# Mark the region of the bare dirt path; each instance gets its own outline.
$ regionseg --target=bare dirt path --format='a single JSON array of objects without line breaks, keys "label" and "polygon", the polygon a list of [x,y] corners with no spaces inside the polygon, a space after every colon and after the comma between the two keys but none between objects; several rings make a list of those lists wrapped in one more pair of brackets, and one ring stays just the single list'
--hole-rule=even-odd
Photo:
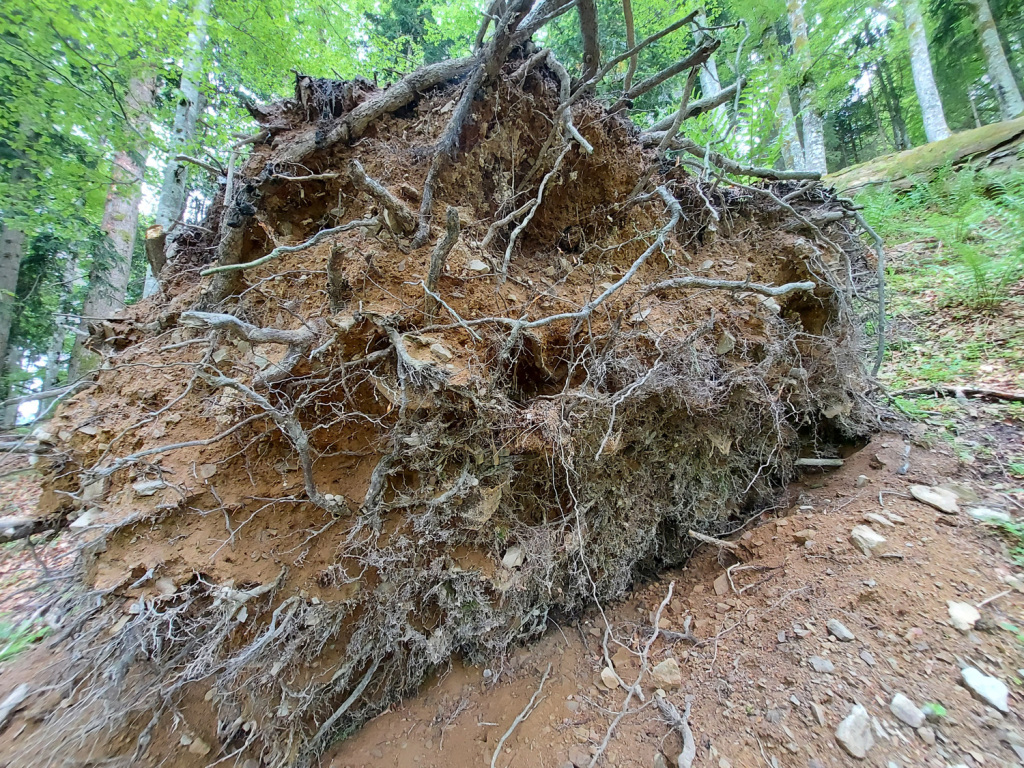
[{"label": "bare dirt path", "polygon": [[[606,613],[614,634],[608,648],[617,672],[631,684],[640,668],[635,651],[649,639],[652,617],[674,581],[674,594],[662,616],[663,631],[649,655],[652,666],[671,657],[679,663],[682,683],[665,694],[682,712],[687,696],[693,700],[689,721],[695,740],[697,766],[988,766],[1020,765],[1014,746],[1024,746],[1017,686],[1024,673],[1021,641],[1006,627],[1024,625],[1024,596],[1015,588],[1002,541],[966,511],[982,502],[1001,503],[1000,497],[961,502],[959,515],[945,515],[909,497],[910,485],[946,483],[957,467],[954,458],[915,447],[905,476],[896,473],[904,464],[903,439],[881,435],[830,476],[810,475],[789,489],[789,506],[737,537],[739,560],[708,548],[684,570],[664,575]],[[553,666],[534,711],[514,729],[493,765],[563,768],[588,765],[627,698],[624,689],[608,690],[602,682],[604,622],[596,612],[578,625],[564,625],[493,670],[457,666],[335,747],[328,762],[333,768],[488,766],[500,738],[531,700],[549,663]],[[601,766],[671,766],[684,744],[662,720],[646,675],[643,702],[635,698],[609,740]],[[961,668],[969,665],[1011,686],[1008,715],[977,700],[963,684]],[[867,709],[867,734],[860,741],[873,742],[864,759],[853,759],[836,740],[836,729],[858,704]],[[889,706],[897,693],[929,711],[931,719],[916,730],[899,719]],[[948,601],[982,606],[974,630],[960,631],[951,625]],[[851,530],[867,524],[887,540],[869,557],[851,542]],[[833,619],[847,627],[855,639],[840,642],[827,629]],[[699,645],[667,633],[683,633],[688,620]],[[730,585],[725,566],[736,563]]]}]

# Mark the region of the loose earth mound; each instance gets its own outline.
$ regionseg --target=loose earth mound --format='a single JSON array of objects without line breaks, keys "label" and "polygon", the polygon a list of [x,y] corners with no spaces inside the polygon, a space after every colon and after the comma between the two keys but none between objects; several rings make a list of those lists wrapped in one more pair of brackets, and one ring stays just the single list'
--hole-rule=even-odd
[{"label": "loose earth mound", "polygon": [[856,306],[868,267],[843,203],[813,181],[731,184],[706,158],[683,161],[589,96],[567,101],[565,73],[552,57],[514,48],[491,82],[458,72],[408,91],[298,77],[296,98],[254,112],[264,126],[245,165],[233,171],[205,226],[172,233],[161,295],[98,329],[92,344],[107,360],[94,385],[67,401],[43,438],[60,446],[43,503],[49,514],[83,531],[81,598],[62,620],[61,636],[76,666],[61,673],[67,702],[23,756],[40,761],[54,751],[130,761],[251,761],[267,766],[308,765],[332,742],[419,685],[426,675],[455,657],[487,660],[543,633],[550,620],[620,596],[640,577],[687,560],[697,542],[688,531],[720,536],[771,504],[800,457],[829,456],[872,425]]}]

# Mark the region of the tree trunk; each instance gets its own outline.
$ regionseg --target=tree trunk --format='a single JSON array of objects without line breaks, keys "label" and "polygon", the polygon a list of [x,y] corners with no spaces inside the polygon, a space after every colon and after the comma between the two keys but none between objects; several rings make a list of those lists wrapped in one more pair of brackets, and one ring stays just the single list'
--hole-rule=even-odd
[{"label": "tree trunk", "polygon": [[14,317],[15,297],[21,261],[25,252],[26,234],[20,229],[3,226],[0,230],[0,361],[6,360],[11,328]]},{"label": "tree trunk", "polygon": [[[174,159],[195,137],[198,114],[202,109],[202,95],[199,89],[199,83],[202,76],[203,54],[207,40],[206,25],[211,8],[211,0],[196,0],[194,28],[189,34],[189,47],[184,61],[172,132],[168,145],[168,160],[165,167],[160,196],[155,215],[155,224],[161,228],[161,234],[166,235],[170,233],[183,214],[187,197],[188,166]],[[159,288],[158,278],[148,266],[143,297],[150,296]]]},{"label": "tree trunk", "polygon": [[883,57],[876,62],[876,71],[878,75],[878,79],[889,115],[893,131],[894,148],[900,151],[909,149],[911,145],[905,120],[902,113],[899,94],[896,89],[893,80],[891,71]]},{"label": "tree trunk", "polygon": [[[62,358],[68,331],[67,322],[67,315],[72,311],[71,294],[76,274],[77,260],[73,254],[67,252],[64,256],[64,272],[62,286],[62,300],[53,336],[47,351],[42,388],[42,391],[49,391],[57,386],[63,364]],[[48,399],[39,401],[39,413],[44,412],[53,400]]]},{"label": "tree trunk", "polygon": [[989,0],[972,0],[977,14],[977,25],[982,49],[985,56],[989,78],[998,100],[1002,118],[1006,120],[1015,117],[1024,111],[1024,101],[1015,81],[1000,40],[988,1]]},{"label": "tree trunk", "polygon": [[825,174],[827,170],[823,120],[814,103],[814,88],[806,73],[809,40],[808,29],[804,12],[804,0],[788,0],[787,9],[794,55],[800,66],[803,79],[800,89],[800,111],[803,127],[803,137],[804,163],[801,169]]},{"label": "tree trunk", "polygon": [[[714,55],[711,55],[700,70],[698,74],[703,98],[716,95],[722,90]],[[728,124],[726,106],[722,104],[714,108],[712,113],[715,126],[721,136]],[[694,35],[698,47],[708,39],[708,34],[699,28]],[[697,25],[703,27],[707,25],[707,17],[702,11],[696,18]]]},{"label": "tree trunk", "polygon": [[[9,347],[4,368],[6,383],[6,400],[12,399],[23,393],[16,390],[12,382],[21,369],[22,351],[15,347]],[[19,408],[18,402],[4,406],[3,412],[0,416],[0,430],[9,430],[16,426]]]},{"label": "tree trunk", "polygon": [[[95,254],[90,272],[88,288],[82,311],[82,330],[86,330],[90,321],[112,317],[124,307],[138,222],[139,206],[142,194],[141,185],[147,146],[140,140],[131,152],[121,150],[115,153],[112,170],[112,183],[108,191],[101,228],[107,235],[99,253]],[[154,82],[132,78],[125,103],[134,128],[140,134],[148,119],[148,111],[154,97]],[[86,350],[81,334],[76,340],[69,368],[69,379],[75,379],[95,367],[98,361]]]},{"label": "tree trunk", "polygon": [[904,0],[904,19],[909,38],[910,60],[915,88],[922,114],[926,137],[928,142],[938,141],[949,137],[950,133],[944,114],[943,108],[933,73],[924,21],[918,0]]},{"label": "tree trunk", "polygon": [[779,105],[780,130],[782,137],[782,155],[785,166],[789,170],[798,170],[804,167],[804,153],[797,130],[788,87],[783,92]]}]

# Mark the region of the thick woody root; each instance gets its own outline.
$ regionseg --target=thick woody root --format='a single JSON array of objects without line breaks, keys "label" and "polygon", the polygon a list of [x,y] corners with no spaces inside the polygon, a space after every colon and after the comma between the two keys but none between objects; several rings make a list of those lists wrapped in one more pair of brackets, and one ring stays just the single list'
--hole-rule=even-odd
[{"label": "thick woody root", "polygon": [[[383,112],[362,125],[358,89],[305,84],[312,96],[266,111],[292,128],[256,149],[236,181],[251,209],[217,243],[184,235],[164,283],[173,297],[120,329],[95,387],[68,400],[51,429],[68,457],[50,471],[50,510],[85,528],[83,609],[63,617],[65,642],[75,655],[72,703],[25,745],[24,765],[41,764],[86,733],[89,753],[123,761],[166,758],[158,746],[196,738],[211,749],[200,762],[257,760],[266,766],[311,765],[327,745],[410,691],[456,656],[482,663],[543,632],[550,620],[620,596],[640,577],[687,560],[697,542],[688,531],[721,538],[775,501],[801,455],[829,456],[872,426],[857,313],[871,274],[843,206],[818,185],[782,181],[751,191],[694,175],[647,148],[626,119],[572,94],[549,58],[524,51],[477,93],[459,133],[458,155],[434,173],[434,218],[444,223],[421,249],[415,245],[435,149],[465,95],[465,81],[439,88],[399,115]],[[341,94],[333,132],[359,127],[361,142],[308,144],[326,94]],[[302,166],[288,164],[301,144]]]}]

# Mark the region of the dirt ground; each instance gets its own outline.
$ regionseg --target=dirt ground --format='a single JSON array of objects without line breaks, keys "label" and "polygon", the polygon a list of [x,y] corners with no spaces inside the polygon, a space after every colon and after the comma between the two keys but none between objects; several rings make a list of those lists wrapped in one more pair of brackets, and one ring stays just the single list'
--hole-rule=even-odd
[{"label": "dirt ground", "polygon": [[[903,476],[904,442],[899,436],[882,435],[828,476],[809,474],[789,489],[788,504],[737,536],[739,560],[710,546],[685,569],[664,575],[604,613],[614,633],[608,649],[618,673],[632,684],[639,667],[635,650],[649,639],[653,615],[671,587],[673,596],[661,618],[662,629],[682,633],[687,621],[699,642],[658,637],[650,654],[651,665],[674,657],[683,671],[681,685],[665,695],[681,709],[689,696],[697,766],[832,766],[857,764],[887,766],[1020,766],[1012,747],[1024,745],[1017,692],[1012,693],[1009,716],[975,700],[960,682],[960,666],[968,663],[1016,688],[1024,674],[1021,642],[1006,627],[1024,624],[1024,596],[1006,583],[1015,571],[1004,556],[1004,542],[965,512],[973,503],[961,500],[961,515],[946,516],[908,496],[910,484],[947,483],[956,473],[957,461],[945,453],[914,448]],[[595,612],[578,625],[563,625],[493,670],[456,666],[334,748],[325,762],[333,768],[506,766],[586,766],[622,708],[627,692],[602,685],[604,618]],[[655,691],[644,676],[645,704],[635,699],[610,738],[601,766],[657,766],[659,750],[673,760],[683,746],[652,704]],[[833,733],[855,704],[862,704],[875,720],[875,745],[862,761],[842,751]],[[901,692],[919,706],[939,703],[946,713],[916,732],[893,716],[889,704]],[[951,627],[947,600],[981,605],[981,619],[972,632]],[[880,553],[868,558],[850,540],[852,527],[867,523],[888,540]],[[549,662],[552,670],[532,714],[514,729],[492,764],[495,746],[535,693]],[[960,478],[961,494],[977,493],[987,505],[1005,507],[1008,500]],[[854,641],[837,642],[825,627],[834,618],[851,630]],[[891,527],[865,520],[866,513],[902,520]],[[725,566],[737,563],[730,588]],[[869,481],[858,489],[861,474]]]}]

